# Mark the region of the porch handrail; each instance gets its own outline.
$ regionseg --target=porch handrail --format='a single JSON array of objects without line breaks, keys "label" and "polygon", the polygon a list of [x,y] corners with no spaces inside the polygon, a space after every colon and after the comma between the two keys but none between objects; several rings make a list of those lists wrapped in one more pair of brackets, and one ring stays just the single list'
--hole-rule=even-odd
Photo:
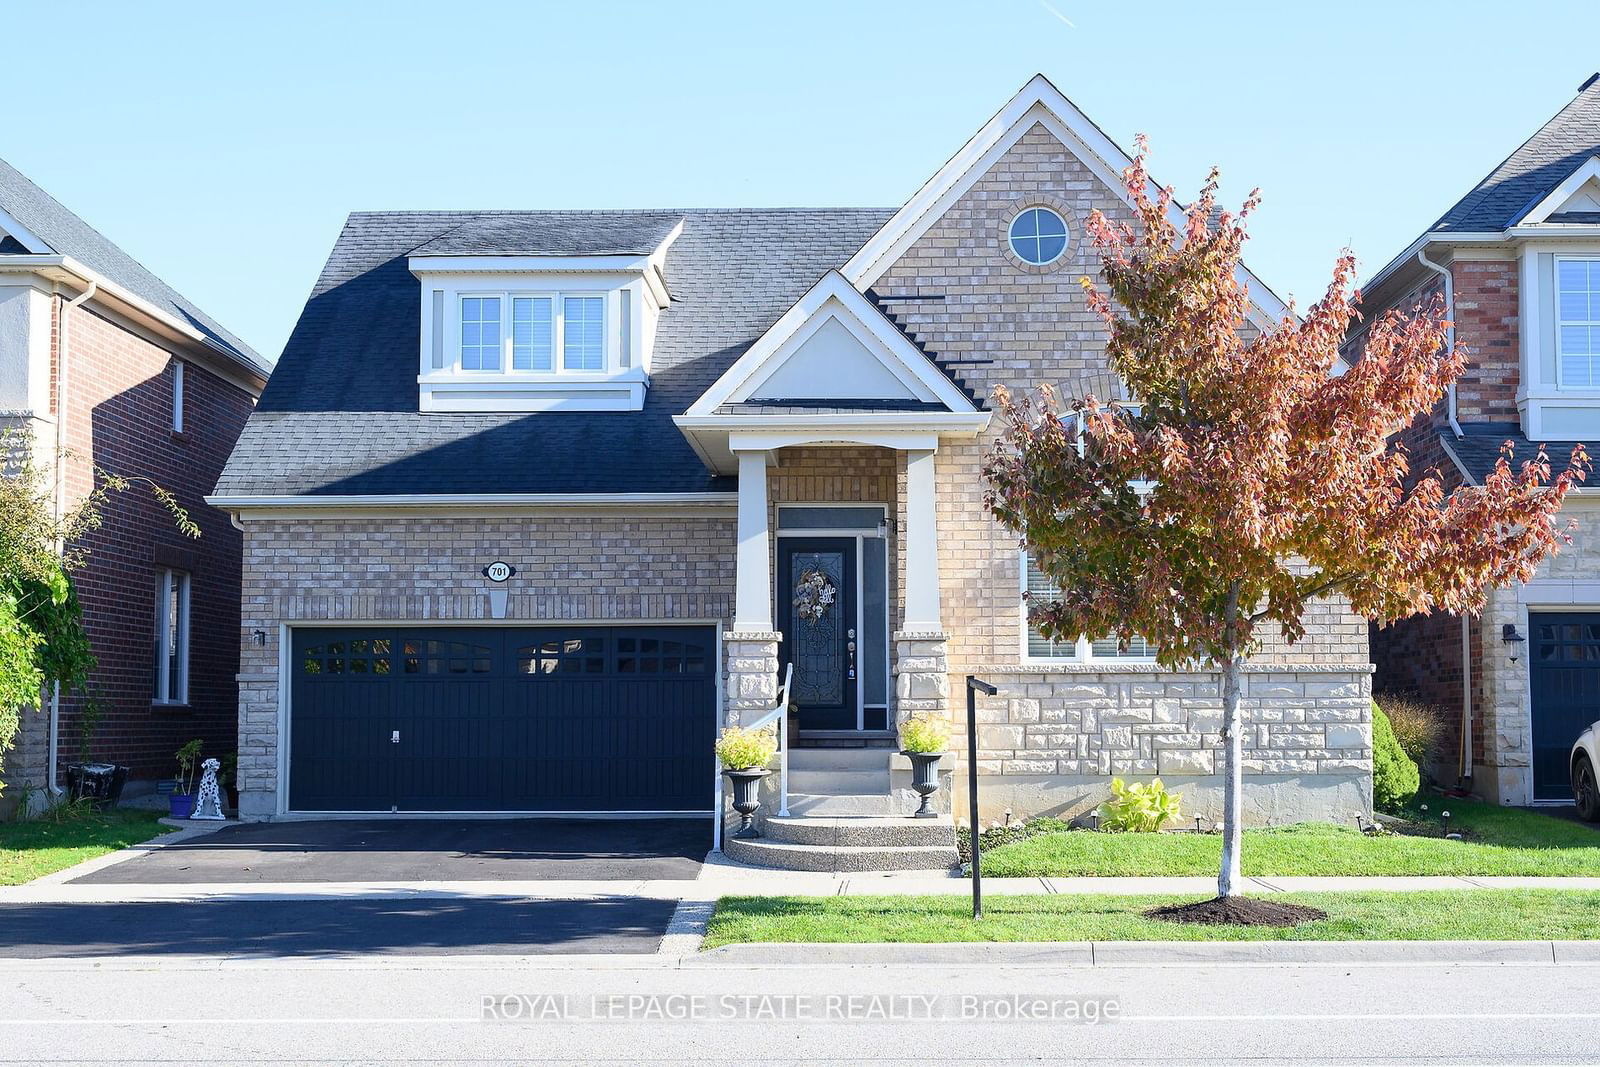
[{"label": "porch handrail", "polygon": [[[793,667],[792,661],[786,666],[776,705],[763,711],[759,717],[744,726],[748,730],[757,730],[776,720],[780,778],[778,815],[788,817],[788,749],[787,718]],[[721,853],[725,817],[724,806],[723,768],[720,759],[715,759],[715,814],[713,851]]]}]

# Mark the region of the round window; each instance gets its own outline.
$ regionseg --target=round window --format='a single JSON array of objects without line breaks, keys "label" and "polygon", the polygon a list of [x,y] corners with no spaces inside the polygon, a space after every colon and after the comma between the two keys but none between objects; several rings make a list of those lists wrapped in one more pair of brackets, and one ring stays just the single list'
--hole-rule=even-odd
[{"label": "round window", "polygon": [[1067,227],[1061,216],[1053,210],[1043,207],[1032,207],[1020,212],[1012,221],[1009,232],[1010,245],[1015,254],[1025,262],[1034,265],[1044,265],[1055,261],[1065,252],[1067,241]]}]

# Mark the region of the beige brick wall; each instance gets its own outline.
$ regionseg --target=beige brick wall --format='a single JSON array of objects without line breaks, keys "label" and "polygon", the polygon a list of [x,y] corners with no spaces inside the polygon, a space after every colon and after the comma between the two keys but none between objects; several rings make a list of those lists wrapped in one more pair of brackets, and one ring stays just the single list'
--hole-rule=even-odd
[{"label": "beige brick wall", "polygon": [[[894,313],[932,351],[947,359],[993,361],[958,368],[964,380],[985,397],[998,385],[1021,391],[1049,382],[1070,393],[1116,394],[1105,356],[1103,327],[1083,296],[1080,279],[1099,270],[1085,235],[1085,219],[1096,207],[1117,219],[1130,216],[1122,201],[1042,126],[1035,126],[879,279],[873,288],[896,299]],[[1009,695],[989,708],[981,769],[994,775],[1146,774],[1209,767],[1216,743],[1214,675],[1126,674],[1131,666],[1025,665],[1017,541],[989,517],[982,505],[981,461],[999,432],[996,426],[976,442],[945,442],[937,456],[941,592],[956,717],[964,718],[960,677],[975,672],[1003,686]],[[1316,604],[1309,613],[1306,638],[1290,646],[1276,633],[1266,634],[1256,668],[1301,671],[1276,694],[1263,688],[1249,759],[1251,774],[1350,778],[1356,785],[1338,804],[1348,806],[1371,776],[1366,701],[1370,689],[1366,623],[1338,600]],[[1071,245],[1061,260],[1046,269],[1016,261],[1005,241],[1008,222],[1021,207],[1043,203],[1067,219]],[[1329,690],[1341,722],[1330,742],[1327,726],[1303,718],[1323,711],[1303,694]],[[1174,701],[1150,695],[1168,685],[1186,695]]]},{"label": "beige brick wall", "polygon": [[[383,517],[246,521],[239,721],[241,812],[251,817],[275,812],[279,782],[279,624],[300,622],[481,620],[493,617],[482,566],[499,558],[512,563],[519,573],[507,583],[506,621],[574,620],[692,620],[720,624],[732,617],[735,527],[732,517],[600,517],[472,518],[392,515]],[[264,647],[248,640],[255,629],[267,633]]]}]

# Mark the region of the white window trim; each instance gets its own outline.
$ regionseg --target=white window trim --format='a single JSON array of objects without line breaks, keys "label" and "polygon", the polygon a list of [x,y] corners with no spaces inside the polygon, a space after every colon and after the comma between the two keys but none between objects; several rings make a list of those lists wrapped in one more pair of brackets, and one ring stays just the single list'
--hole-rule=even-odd
[{"label": "white window trim", "polygon": [[[161,568],[158,572],[156,612],[157,691],[152,698],[152,704],[167,706],[183,706],[188,704],[189,692],[191,574],[175,568]],[[178,678],[172,679],[171,672],[174,650],[168,647],[167,640],[172,625],[167,615],[172,598],[174,580],[178,583],[178,619],[176,656]]]},{"label": "white window trim", "polygon": [[[1047,204],[1029,203],[1012,215],[1006,226],[1006,241],[1008,249],[1022,262],[1035,267],[1048,267],[1056,264],[1067,254],[1071,247],[1071,230],[1064,215],[1057,209]],[[1031,211],[1041,211],[1050,213],[1063,225],[1062,249],[1054,256],[1047,260],[1037,261],[1022,255],[1016,246],[1017,237],[1014,233],[1014,228],[1017,222],[1022,216]],[[1042,241],[1043,237],[1029,237],[1025,235],[1022,239]]]},{"label": "white window trim", "polygon": [[[1569,385],[1565,383],[1564,356],[1562,345],[1562,325],[1583,325],[1600,327],[1600,320],[1590,319],[1578,321],[1570,321],[1562,319],[1560,304],[1560,270],[1563,262],[1600,262],[1600,254],[1559,254],[1554,256],[1551,272],[1551,298],[1549,306],[1554,317],[1554,330],[1556,388],[1561,391],[1578,394],[1593,394],[1600,391],[1600,382],[1593,382],[1588,385]],[[1588,357],[1591,361],[1591,372],[1595,364],[1600,364],[1600,354],[1588,353]]]},{"label": "white window trim", "polygon": [[[463,289],[455,292],[453,302],[447,300],[446,347],[444,367],[429,371],[424,377],[432,381],[442,378],[490,381],[546,381],[562,379],[610,379],[630,369],[620,366],[619,311],[620,299],[613,290],[553,289]],[[552,305],[552,370],[517,370],[513,368],[512,301],[520,298],[547,299]],[[501,356],[499,369],[470,369],[462,367],[462,306],[467,299],[496,299],[500,300]],[[565,349],[565,301],[569,298],[601,299],[602,303],[602,366],[597,369],[566,368]]]},{"label": "white window trim", "polygon": [[[1020,643],[1021,661],[1027,665],[1103,663],[1140,664],[1152,664],[1156,661],[1154,655],[1138,656],[1130,655],[1096,656],[1093,652],[1093,641],[1085,635],[1080,635],[1072,644],[1073,652],[1069,655],[1038,656],[1030,652],[1028,610],[1026,598],[1019,597]],[[1028,593],[1028,553],[1025,548],[1018,551],[1020,594]],[[1051,642],[1056,646],[1065,648],[1067,642]]]}]

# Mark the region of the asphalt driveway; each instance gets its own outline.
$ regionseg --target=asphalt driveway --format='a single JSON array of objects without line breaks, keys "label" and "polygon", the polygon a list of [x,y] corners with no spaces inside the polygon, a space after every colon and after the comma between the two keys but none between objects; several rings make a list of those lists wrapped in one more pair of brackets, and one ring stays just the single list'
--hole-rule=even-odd
[{"label": "asphalt driveway", "polygon": [[73,884],[104,885],[234,883],[694,879],[712,842],[708,818],[686,819],[403,819],[291,821],[231,825],[214,833],[154,849],[73,880]]}]

